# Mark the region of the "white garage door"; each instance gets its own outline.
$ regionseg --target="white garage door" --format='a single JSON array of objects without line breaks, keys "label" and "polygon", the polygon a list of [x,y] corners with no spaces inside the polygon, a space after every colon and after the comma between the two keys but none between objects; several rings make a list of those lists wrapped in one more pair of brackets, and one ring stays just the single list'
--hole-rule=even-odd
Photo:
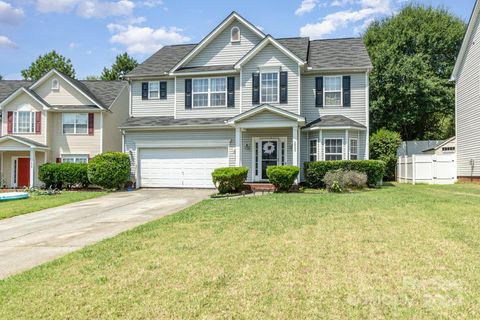
[{"label": "white garage door", "polygon": [[190,148],[168,148],[140,149],[139,159],[140,179],[140,187],[167,187],[200,188],[214,188],[212,181],[211,173],[215,168],[228,166],[228,150],[226,147]]}]

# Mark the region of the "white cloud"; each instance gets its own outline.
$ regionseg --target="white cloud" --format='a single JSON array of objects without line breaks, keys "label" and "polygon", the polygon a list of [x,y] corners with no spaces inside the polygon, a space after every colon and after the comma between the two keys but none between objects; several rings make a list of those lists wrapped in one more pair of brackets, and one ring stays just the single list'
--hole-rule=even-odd
[{"label": "white cloud", "polygon": [[310,12],[314,9],[318,2],[318,0],[303,0],[301,3],[299,8],[295,11],[295,15],[300,16],[306,13]]},{"label": "white cloud", "polygon": [[75,42],[71,42],[69,45],[69,48],[72,49],[76,48],[80,45],[79,44]]},{"label": "white cloud", "polygon": [[23,9],[19,8],[15,8],[9,3],[2,1],[0,1],[0,23],[5,24],[11,25],[15,25],[19,23],[24,17],[24,13]]},{"label": "white cloud", "polygon": [[37,10],[43,13],[65,13],[74,12],[79,16],[85,18],[105,18],[111,16],[127,16],[131,15],[135,6],[134,2],[130,0],[107,1],[91,0],[37,0]]},{"label": "white cloud", "polygon": [[185,43],[190,40],[190,38],[181,34],[183,30],[175,27],[154,29],[147,27],[132,26],[132,25],[125,26],[117,24],[110,24],[106,27],[113,33],[115,33],[110,39],[110,43],[120,44],[126,47],[127,52],[134,54],[149,54],[156,51],[165,45]]},{"label": "white cloud", "polygon": [[16,43],[15,43],[7,37],[5,36],[0,35],[0,47],[5,47],[16,48],[18,47]]},{"label": "white cloud", "polygon": [[[350,9],[338,11],[327,15],[322,18],[320,22],[304,25],[300,30],[300,36],[308,36],[315,39],[322,38],[329,34],[330,34],[341,28],[344,28],[361,22],[363,26],[370,22],[375,16],[389,14],[392,12],[390,0],[355,0],[356,5],[360,7],[356,10]],[[354,30],[359,30],[362,27],[354,26]]]},{"label": "white cloud", "polygon": [[139,2],[138,5],[142,7],[147,7],[152,8],[154,7],[163,5],[163,0],[144,0]]}]

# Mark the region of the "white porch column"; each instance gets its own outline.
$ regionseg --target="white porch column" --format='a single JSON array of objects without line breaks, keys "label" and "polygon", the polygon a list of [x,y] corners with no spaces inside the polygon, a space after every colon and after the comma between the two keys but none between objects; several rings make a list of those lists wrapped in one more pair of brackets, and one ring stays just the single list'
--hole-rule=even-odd
[{"label": "white porch column", "polygon": [[241,128],[237,127],[236,126],[235,133],[235,156],[236,158],[235,165],[238,167],[242,165],[241,156],[241,149],[242,151],[241,142]]},{"label": "white porch column", "polygon": [[293,126],[292,129],[292,165],[297,166],[298,166],[299,161],[298,160],[298,149],[299,145],[298,140],[298,126]]},{"label": "white porch column", "polygon": [[31,189],[34,185],[35,173],[36,160],[35,155],[35,149],[30,149],[30,187]]}]

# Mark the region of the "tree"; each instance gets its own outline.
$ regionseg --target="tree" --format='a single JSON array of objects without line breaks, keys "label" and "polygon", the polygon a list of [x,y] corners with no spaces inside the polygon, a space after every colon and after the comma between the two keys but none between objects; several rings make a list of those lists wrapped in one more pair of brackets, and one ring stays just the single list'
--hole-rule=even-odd
[{"label": "tree", "polygon": [[100,78],[98,76],[94,75],[89,75],[87,76],[86,76],[85,80],[100,80]]},{"label": "tree", "polygon": [[402,139],[399,133],[391,131],[385,129],[381,129],[371,135],[370,140],[369,146],[370,154],[370,158],[376,160],[382,160],[386,165],[384,179],[388,181],[394,180],[395,176],[395,170],[397,158],[397,150],[401,143]]},{"label": "tree", "polygon": [[38,80],[49,71],[54,68],[63,73],[71,77],[75,78],[75,71],[71,62],[71,60],[66,58],[54,50],[50,52],[40,56],[29,67],[29,68],[21,71],[22,77],[26,80]]},{"label": "tree", "polygon": [[454,84],[449,81],[457,54],[461,46],[466,27],[464,22],[444,9],[409,4],[394,16],[375,21],[367,28],[363,38],[373,64],[373,69],[370,75],[371,123],[372,132],[382,128],[400,132],[403,139],[407,140],[418,139],[443,139],[449,137],[454,129]]},{"label": "tree", "polygon": [[3,80],[3,76],[1,74],[0,76],[0,80]]},{"label": "tree", "polygon": [[115,63],[110,67],[112,69],[104,68],[101,75],[101,80],[119,80],[124,78],[126,74],[133,70],[138,64],[138,63],[134,58],[130,57],[127,53],[124,53],[116,56]]}]

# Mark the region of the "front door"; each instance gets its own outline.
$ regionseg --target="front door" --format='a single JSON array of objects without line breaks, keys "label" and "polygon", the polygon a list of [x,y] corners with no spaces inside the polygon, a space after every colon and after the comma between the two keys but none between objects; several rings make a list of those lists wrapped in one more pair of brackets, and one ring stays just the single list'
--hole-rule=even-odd
[{"label": "front door", "polygon": [[30,184],[30,159],[28,158],[18,158],[17,165],[18,166],[17,171],[17,187],[28,187]]},{"label": "front door", "polygon": [[268,180],[266,172],[268,166],[274,166],[278,165],[278,154],[279,156],[278,147],[278,140],[262,140],[260,143],[260,148],[259,152],[261,155],[260,160],[258,165],[261,170],[261,180]]}]

